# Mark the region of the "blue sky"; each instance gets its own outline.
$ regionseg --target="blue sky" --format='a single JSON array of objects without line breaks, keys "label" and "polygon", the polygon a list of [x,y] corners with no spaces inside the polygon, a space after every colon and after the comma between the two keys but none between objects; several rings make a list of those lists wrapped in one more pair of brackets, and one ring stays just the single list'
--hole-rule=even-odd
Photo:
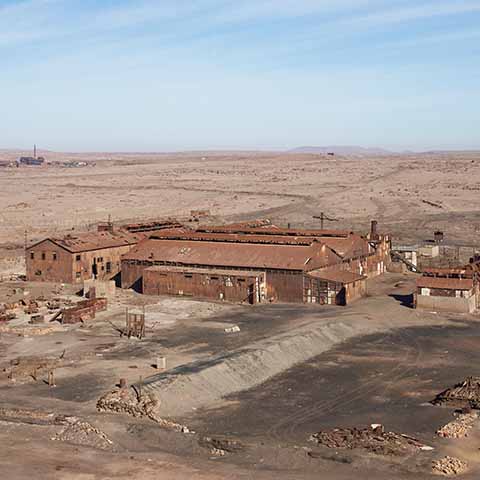
[{"label": "blue sky", "polygon": [[284,149],[304,145],[344,145],[381,146],[394,149],[480,149],[480,0],[48,0],[0,1],[0,148],[27,147],[35,142],[43,148],[67,151],[161,151],[203,149]]}]

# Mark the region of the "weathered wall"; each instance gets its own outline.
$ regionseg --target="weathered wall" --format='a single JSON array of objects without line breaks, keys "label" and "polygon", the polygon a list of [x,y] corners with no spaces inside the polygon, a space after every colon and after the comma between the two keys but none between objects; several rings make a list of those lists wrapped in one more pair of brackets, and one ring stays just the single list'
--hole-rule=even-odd
[{"label": "weathered wall", "polygon": [[215,300],[222,300],[232,302],[242,302],[255,303],[256,296],[255,289],[256,278],[252,277],[225,275],[214,273],[210,274],[190,272],[186,273],[180,272],[171,272],[152,270],[146,269],[143,273],[143,293],[149,295],[182,295]]},{"label": "weathered wall", "polygon": [[[74,264],[74,273],[75,283],[83,283],[83,281],[93,278],[93,265],[96,265],[97,274],[96,278],[100,280],[108,280],[113,278],[121,271],[121,256],[129,252],[132,246],[125,246],[103,249],[80,253],[73,256]],[[80,256],[80,260],[76,259]]]},{"label": "weathered wall", "polygon": [[121,288],[126,289],[132,288],[141,293],[143,292],[143,284],[142,279],[144,270],[152,265],[147,262],[143,262],[146,264],[137,263],[133,261],[122,261],[121,266]]},{"label": "weathered wall", "polygon": [[417,293],[416,300],[416,307],[422,309],[433,311],[442,311],[460,313],[472,313],[476,307],[476,301],[474,295],[469,298],[461,298],[441,296],[434,296],[418,295]]},{"label": "weathered wall", "polygon": [[291,303],[303,303],[303,272],[292,273],[277,271],[266,271],[267,300]]},{"label": "weathered wall", "polygon": [[96,312],[103,311],[107,309],[107,298],[95,298],[97,299],[86,300],[78,302],[74,307],[67,309],[63,310],[62,315],[62,323],[67,324],[71,324],[93,319],[95,318]]},{"label": "weathered wall", "polygon": [[366,296],[367,290],[367,285],[366,280],[359,280],[349,284],[345,285],[346,297],[346,303],[348,304],[354,301]]},{"label": "weathered wall", "polygon": [[128,252],[132,247],[124,246],[79,253],[71,253],[48,239],[26,251],[26,269],[28,281],[37,281],[73,284],[81,284],[86,280],[93,279],[93,266],[95,263],[97,270],[97,280],[108,280],[114,278],[121,270],[121,256]]},{"label": "weathered wall", "polygon": [[72,283],[74,279],[73,266],[73,255],[48,239],[44,241],[32,248],[26,250],[26,276],[28,281],[37,282]]}]

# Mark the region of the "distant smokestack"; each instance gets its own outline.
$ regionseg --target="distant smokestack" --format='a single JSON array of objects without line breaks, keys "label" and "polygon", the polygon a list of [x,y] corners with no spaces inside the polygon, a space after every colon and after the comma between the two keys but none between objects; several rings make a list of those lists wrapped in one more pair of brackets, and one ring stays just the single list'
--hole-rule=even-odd
[{"label": "distant smokestack", "polygon": [[33,155],[35,159],[37,158],[36,145],[35,143],[34,146],[34,155]]},{"label": "distant smokestack", "polygon": [[378,238],[378,223],[376,220],[372,220],[371,222],[371,226],[370,239],[373,240]]}]

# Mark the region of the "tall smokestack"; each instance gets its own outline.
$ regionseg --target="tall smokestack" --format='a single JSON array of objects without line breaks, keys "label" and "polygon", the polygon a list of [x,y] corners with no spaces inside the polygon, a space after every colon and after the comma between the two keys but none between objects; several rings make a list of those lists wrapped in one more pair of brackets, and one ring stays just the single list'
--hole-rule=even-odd
[{"label": "tall smokestack", "polygon": [[35,143],[34,145],[34,158],[36,159],[37,158],[36,145]]},{"label": "tall smokestack", "polygon": [[378,237],[378,231],[377,226],[378,228],[378,223],[376,220],[372,220],[371,222],[371,226],[370,239],[373,240],[377,239]]}]

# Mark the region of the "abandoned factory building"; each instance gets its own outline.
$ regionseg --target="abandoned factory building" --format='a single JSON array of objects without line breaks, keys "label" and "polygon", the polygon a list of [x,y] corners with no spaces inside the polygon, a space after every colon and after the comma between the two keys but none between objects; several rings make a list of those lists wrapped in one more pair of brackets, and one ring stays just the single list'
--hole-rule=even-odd
[{"label": "abandoned factory building", "polygon": [[26,249],[26,277],[28,281],[36,281],[75,284],[82,284],[86,280],[94,278],[102,280],[116,279],[119,284],[119,276],[121,269],[121,256],[125,254],[140,241],[145,239],[153,232],[157,232],[163,228],[170,228],[180,226],[174,222],[168,221],[155,223],[126,225],[115,229],[111,223],[101,224],[95,232],[69,234],[61,238],[51,237],[36,243]]},{"label": "abandoned factory building", "polygon": [[282,229],[269,225],[263,227],[245,228],[241,226],[205,227],[195,230],[181,229],[165,230],[141,242],[122,257],[121,275],[123,288],[133,288],[148,295],[179,295],[237,302],[257,303],[271,301],[344,305],[366,294],[366,280],[384,272],[390,256],[389,238],[377,234],[375,224],[367,239],[349,231],[303,230]]}]

